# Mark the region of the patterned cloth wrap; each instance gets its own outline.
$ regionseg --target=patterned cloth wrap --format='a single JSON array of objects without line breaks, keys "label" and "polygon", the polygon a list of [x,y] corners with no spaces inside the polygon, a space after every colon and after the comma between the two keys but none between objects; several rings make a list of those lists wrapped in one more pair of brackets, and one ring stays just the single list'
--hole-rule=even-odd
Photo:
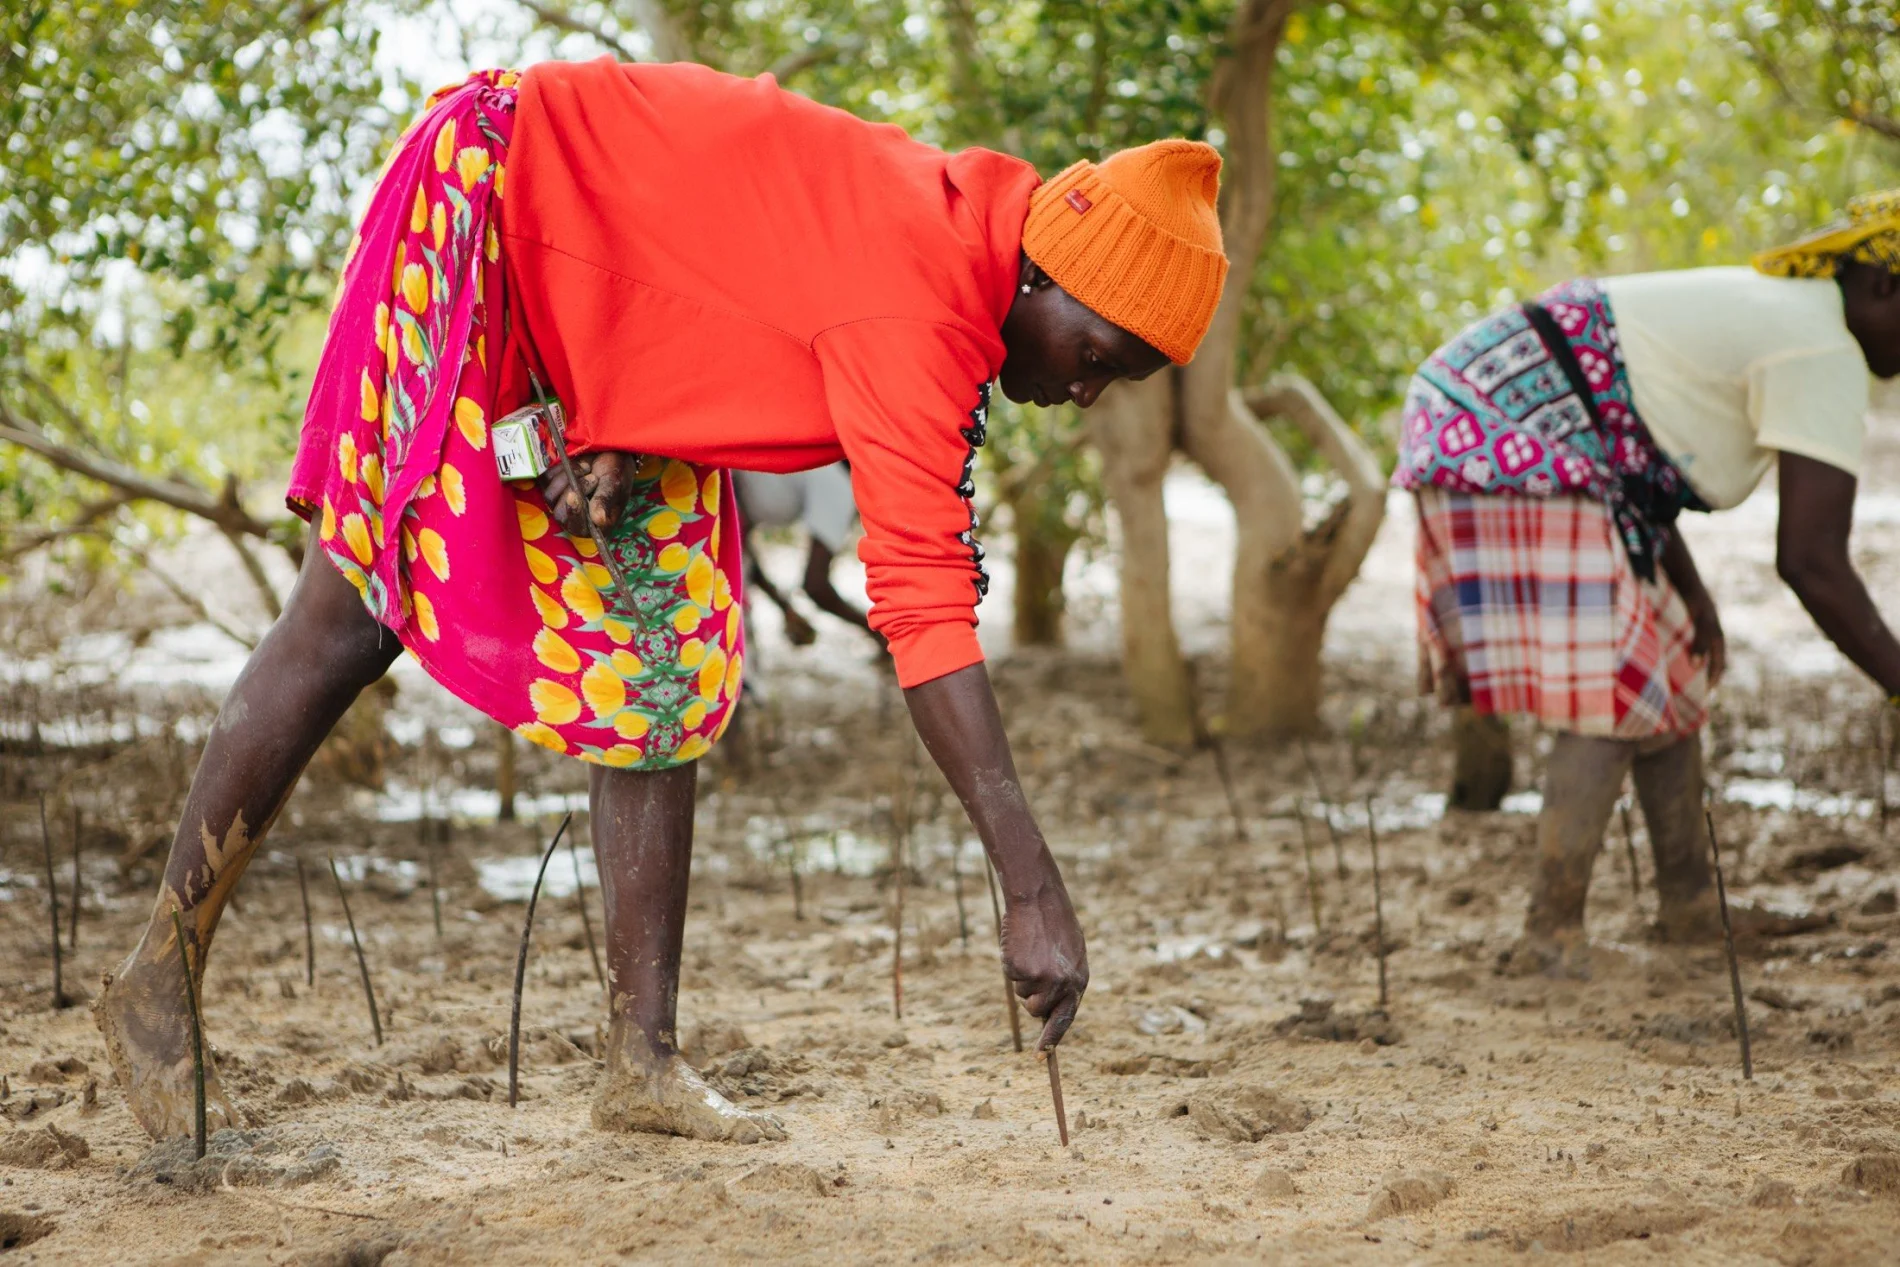
[{"label": "patterned cloth wrap", "polygon": [[1687,606],[1655,564],[1680,509],[1707,509],[1655,444],[1635,411],[1609,304],[1595,280],[1579,279],[1553,288],[1538,299],[1566,335],[1603,424],[1599,430],[1548,347],[1518,307],[1477,322],[1430,357],[1413,380],[1405,405],[1395,486],[1415,490],[1420,518],[1417,548],[1421,686],[1450,703],[1468,703],[1481,713],[1529,715],[1556,729],[1624,739],[1694,732],[1707,718],[1709,688],[1704,665],[1688,651],[1695,634]]},{"label": "patterned cloth wrap", "polygon": [[1579,495],[1531,498],[1459,493],[1430,487],[1418,490],[1417,600],[1421,691],[1486,714],[1529,716],[1560,731],[1630,740],[1693,733],[1707,720],[1709,687],[1704,663],[1689,651],[1695,632],[1686,604],[1664,577],[1650,583],[1636,576],[1604,505]]},{"label": "patterned cloth wrap", "polygon": [[1669,530],[1681,509],[1707,510],[1674,465],[1659,452],[1635,409],[1608,299],[1595,279],[1583,278],[1555,286],[1538,299],[1565,335],[1593,396],[1603,426],[1599,430],[1557,360],[1521,310],[1514,307],[1477,322],[1432,355],[1414,377],[1405,403],[1396,486],[1409,489],[1431,486],[1466,492],[1545,497],[1565,493],[1582,493],[1608,505],[1638,575],[1650,579]]},{"label": "patterned cloth wrap", "polygon": [[614,768],[663,769],[701,757],[723,733],[739,695],[743,671],[740,534],[729,481],[721,470],[653,456],[641,459],[627,513],[605,539],[633,592],[620,596],[592,541],[559,533],[534,485],[501,481],[489,443],[490,421],[524,402],[499,400],[503,267],[494,220],[504,193],[517,75],[489,70],[436,94],[392,154],[346,262],[306,415],[287,500],[302,516],[318,519],[321,549],[430,675],[463,700],[542,746]]}]

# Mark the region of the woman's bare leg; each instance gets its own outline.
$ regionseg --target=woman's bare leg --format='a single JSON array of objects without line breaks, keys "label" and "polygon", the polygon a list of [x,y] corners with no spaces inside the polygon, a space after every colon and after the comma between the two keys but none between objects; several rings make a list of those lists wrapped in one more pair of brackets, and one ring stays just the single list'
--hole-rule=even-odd
[{"label": "woman's bare leg", "polygon": [[1561,733],[1557,735],[1546,768],[1544,803],[1537,827],[1537,867],[1524,934],[1506,959],[1509,972],[1588,973],[1584,924],[1585,904],[1593,865],[1638,747],[1634,742]]},{"label": "woman's bare leg", "polygon": [[605,909],[612,1024],[605,1053],[606,1069],[593,1110],[593,1121],[600,1129],[653,1132],[746,1143],[785,1137],[776,1120],[737,1108],[706,1084],[677,1052],[676,1015],[691,858],[696,762],[663,771],[645,772],[592,768],[590,783],[590,812]]},{"label": "woman's bare leg", "polygon": [[[260,643],[223,703],[192,780],[151,920],[136,947],[107,982],[93,1008],[110,1060],[136,1119],[157,1139],[191,1130],[193,1098],[184,979],[170,914],[180,909],[199,974],[225,903],[311,756],[357,695],[382,676],[401,648],[396,636],[372,618],[355,589],[322,554],[313,533],[287,608]],[[237,1122],[210,1069],[206,1070],[213,1127]]]}]

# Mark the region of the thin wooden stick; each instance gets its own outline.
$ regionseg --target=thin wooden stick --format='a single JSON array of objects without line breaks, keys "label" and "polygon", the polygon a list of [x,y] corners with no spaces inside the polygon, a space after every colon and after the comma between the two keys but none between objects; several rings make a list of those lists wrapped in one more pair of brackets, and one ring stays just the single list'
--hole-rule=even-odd
[{"label": "thin wooden stick", "polygon": [[1069,1143],[1069,1136],[1059,1071],[1057,1052],[1053,1047],[1046,1052],[1046,1060],[1061,1146],[1067,1147]]},{"label": "thin wooden stick", "polygon": [[518,1068],[521,1002],[533,922],[538,896],[549,860],[569,826],[573,815],[571,811],[565,815],[542,857],[535,881],[530,893],[517,957],[509,1036],[508,1085],[508,1104],[512,1108],[518,1104]]},{"label": "thin wooden stick", "polygon": [[1375,928],[1379,991],[1379,1005],[1382,1010],[1388,1006],[1387,950],[1382,911],[1382,882],[1373,798],[1369,793],[1366,798],[1367,824],[1373,874],[1375,907]]},{"label": "thin wooden stick", "polygon": [[1219,736],[1210,733],[1206,738],[1212,752],[1217,774],[1225,795],[1230,814],[1236,844],[1247,844],[1249,840],[1240,805],[1228,765],[1224,743]]},{"label": "thin wooden stick", "polygon": [[76,802],[73,806],[73,884],[68,931],[69,937],[69,949],[76,952],[80,917],[82,892],[81,849],[82,817],[81,811]]},{"label": "thin wooden stick", "polygon": [[1752,1066],[1751,1045],[1737,955],[1735,949],[1719,846],[1712,813],[1705,807],[1705,819],[1708,829],[1721,913],[1722,925],[1743,1069],[1744,1080],[1752,1080]]},{"label": "thin wooden stick", "polygon": [[1315,938],[1324,933],[1319,888],[1313,856],[1308,819],[1302,803],[1296,802],[1296,816],[1299,820],[1302,850],[1304,858],[1306,881],[1310,908],[1315,927]]},{"label": "thin wooden stick", "polygon": [[1876,714],[1876,747],[1879,820],[1882,836],[1887,835],[1890,818],[1890,808],[1886,785],[1886,777],[1888,766],[1888,748],[1890,740],[1887,715],[1890,709],[1883,705]]},{"label": "thin wooden stick", "polygon": [[432,912],[435,935],[439,941],[444,935],[442,919],[441,894],[437,850],[438,846],[432,836],[425,844],[426,855],[432,904]]},{"label": "thin wooden stick", "polygon": [[42,792],[39,796],[39,806],[48,894],[48,908],[51,927],[51,945],[53,965],[53,981],[52,1002],[55,1010],[66,1008],[67,1002],[63,987],[61,945],[59,918],[59,896],[57,891],[50,834],[46,818],[45,797]]},{"label": "thin wooden stick", "polygon": [[1317,796],[1320,800],[1323,818],[1328,831],[1334,855],[1337,879],[1345,880],[1348,874],[1343,858],[1343,848],[1341,838],[1333,816],[1331,800],[1322,781],[1308,745],[1302,740],[1301,751]]},{"label": "thin wooden stick", "polygon": [[1619,806],[1630,876],[1630,883],[1633,901],[1640,905],[1641,889],[1637,855],[1634,847],[1629,802],[1625,799]]},{"label": "thin wooden stick", "polygon": [[202,1160],[207,1152],[207,1108],[206,1077],[201,1015],[195,976],[190,959],[186,952],[186,941],[181,913],[175,906],[171,913],[185,979],[185,992],[188,1009],[193,1067],[194,1109],[194,1158]]},{"label": "thin wooden stick", "polygon": [[[1019,1053],[1023,1051],[1021,1025],[1017,1010],[1017,998],[1005,964],[1003,974],[1006,1011],[1008,1016],[1014,1050]],[[985,857],[986,874],[996,931],[999,953],[1002,949],[1003,926],[994,868],[986,852]]]},{"label": "thin wooden stick", "polygon": [[577,836],[569,839],[571,857],[576,883],[576,899],[583,925],[585,938],[597,979],[604,993],[607,988],[605,978],[594,935],[584,886],[582,869],[578,856]]},{"label": "thin wooden stick", "polygon": [[953,888],[958,919],[960,941],[964,952],[967,953],[969,942],[969,928],[965,905],[960,861],[965,839],[959,836],[956,845],[952,851]]},{"label": "thin wooden stick", "polygon": [[893,915],[893,948],[891,966],[891,976],[894,1018],[901,1021],[903,1016],[902,960],[906,846],[909,832],[909,804],[907,799],[904,810],[904,822],[897,826],[893,839],[893,878],[894,892]]},{"label": "thin wooden stick", "polygon": [[313,928],[305,868],[302,859],[298,856],[296,863],[305,933],[306,949],[306,983],[309,988],[314,988],[314,945]]},{"label": "thin wooden stick", "polygon": [[329,867],[345,916],[358,964],[374,1034],[375,1045],[381,1047],[384,1041],[380,1017],[364,952],[347,899],[347,895],[333,856],[328,858]]}]

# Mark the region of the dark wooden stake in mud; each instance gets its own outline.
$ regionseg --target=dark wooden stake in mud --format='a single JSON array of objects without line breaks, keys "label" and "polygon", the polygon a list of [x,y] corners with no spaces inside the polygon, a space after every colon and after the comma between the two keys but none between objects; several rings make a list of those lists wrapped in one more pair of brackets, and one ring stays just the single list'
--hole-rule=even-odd
[{"label": "dark wooden stake in mud", "polygon": [[1367,825],[1374,885],[1376,950],[1378,970],[1379,1006],[1383,1011],[1388,1005],[1387,947],[1383,921],[1382,898],[1382,880],[1373,799],[1369,794],[1366,799]]},{"label": "dark wooden stake in mud", "polygon": [[904,900],[905,892],[903,841],[900,836],[895,850],[894,867],[895,897],[893,907],[893,946],[891,972],[894,1018],[901,1021],[903,1017],[903,990],[901,964],[902,960]]},{"label": "dark wooden stake in mud", "polygon": [[585,939],[597,980],[605,994],[607,987],[591,921],[581,865],[578,856],[577,837],[569,838],[570,852],[576,884],[576,901],[583,925]]},{"label": "dark wooden stake in mud", "polygon": [[1219,735],[1210,734],[1205,738],[1212,753],[1218,777],[1222,786],[1229,810],[1236,844],[1246,845],[1249,841],[1241,809],[1227,759],[1224,743]]},{"label": "dark wooden stake in mud", "polygon": [[1299,822],[1302,849],[1304,858],[1306,882],[1311,914],[1315,927],[1315,939],[1322,935],[1323,929],[1319,888],[1311,845],[1309,823],[1303,804],[1296,802],[1296,816]]},{"label": "dark wooden stake in mud", "polygon": [[952,852],[953,890],[958,918],[959,933],[962,949],[967,954],[969,942],[969,929],[964,899],[961,865],[961,857],[964,842],[960,837]]},{"label": "dark wooden stake in mud", "polygon": [[334,857],[328,858],[328,864],[343,910],[358,964],[372,1026],[375,1045],[381,1047],[384,1041],[379,1012],[365,955]]},{"label": "dark wooden stake in mud", "polygon": [[1056,1049],[1050,1048],[1045,1054],[1061,1146],[1067,1147],[1069,1143],[1069,1134],[1067,1124]]},{"label": "dark wooden stake in mud", "polygon": [[206,1078],[201,1016],[195,973],[186,949],[187,945],[181,913],[175,906],[171,913],[185,979],[185,992],[188,1009],[193,1067],[194,1105],[194,1158],[200,1160],[205,1157],[207,1144],[207,1111]]},{"label": "dark wooden stake in mud", "polygon": [[[1003,966],[1003,975],[1006,1010],[1009,1022],[1014,1050],[1018,1053],[1023,1051],[1021,1025],[1017,1010],[1017,998],[1005,964]],[[985,853],[986,872],[999,952],[1003,950],[1003,928],[994,867]]]},{"label": "dark wooden stake in mud", "polygon": [[307,988],[314,988],[314,946],[313,927],[304,862],[300,857],[296,859],[296,868],[299,885],[306,944],[306,980]]},{"label": "dark wooden stake in mud", "polygon": [[1333,814],[1331,801],[1307,744],[1302,740],[1301,751],[1317,797],[1319,798],[1324,822],[1327,827],[1335,860],[1336,876],[1342,881],[1346,879],[1348,874],[1343,858],[1343,845]]},{"label": "dark wooden stake in mud", "polygon": [[549,860],[569,827],[572,817],[571,810],[564,818],[541,858],[536,877],[529,896],[517,957],[509,1033],[508,1084],[508,1104],[512,1108],[518,1104],[518,1075],[521,1003],[531,935],[538,896]]},{"label": "dark wooden stake in mud", "polygon": [[51,927],[51,941],[53,976],[52,1002],[55,1010],[65,1009],[68,1002],[63,988],[61,944],[59,917],[59,896],[57,891],[52,848],[46,816],[45,798],[43,792],[38,798],[47,884],[48,908]]},{"label": "dark wooden stake in mud", "polygon": [[1876,715],[1876,777],[1880,828],[1883,838],[1888,832],[1890,817],[1890,807],[1886,785],[1886,777],[1889,766],[1890,736],[1888,715],[1892,706],[1883,706]]},{"label": "dark wooden stake in mud", "polygon": [[68,939],[70,950],[76,952],[80,917],[82,890],[81,856],[82,815],[79,806],[73,804],[73,883],[69,915]]},{"label": "dark wooden stake in mud", "polygon": [[1712,813],[1705,808],[1705,820],[1707,824],[1717,886],[1725,947],[1727,957],[1744,1080],[1752,1080],[1752,1063],[1750,1039],[1743,992],[1735,948],[1720,851]]},{"label": "dark wooden stake in mud", "polygon": [[1633,901],[1640,905],[1641,889],[1637,858],[1634,846],[1629,803],[1623,800],[1619,805],[1619,809],[1625,844],[1631,890]]}]

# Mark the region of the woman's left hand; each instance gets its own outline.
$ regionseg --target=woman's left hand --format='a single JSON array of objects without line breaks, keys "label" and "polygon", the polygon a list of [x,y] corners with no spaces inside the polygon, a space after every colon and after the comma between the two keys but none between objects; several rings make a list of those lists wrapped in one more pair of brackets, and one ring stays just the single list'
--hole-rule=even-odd
[{"label": "woman's left hand", "polygon": [[1694,629],[1694,636],[1690,646],[1691,653],[1704,660],[1710,687],[1716,686],[1724,675],[1726,666],[1726,640],[1715,604],[1708,593],[1704,591],[1687,602]]},{"label": "woman's left hand", "polygon": [[626,510],[632,487],[631,475],[639,456],[619,451],[603,450],[572,458],[571,463],[581,486],[576,490],[560,466],[553,467],[540,478],[539,486],[550,511],[565,533],[578,538],[587,534],[586,519],[591,519],[596,531],[604,534],[618,523]]}]

